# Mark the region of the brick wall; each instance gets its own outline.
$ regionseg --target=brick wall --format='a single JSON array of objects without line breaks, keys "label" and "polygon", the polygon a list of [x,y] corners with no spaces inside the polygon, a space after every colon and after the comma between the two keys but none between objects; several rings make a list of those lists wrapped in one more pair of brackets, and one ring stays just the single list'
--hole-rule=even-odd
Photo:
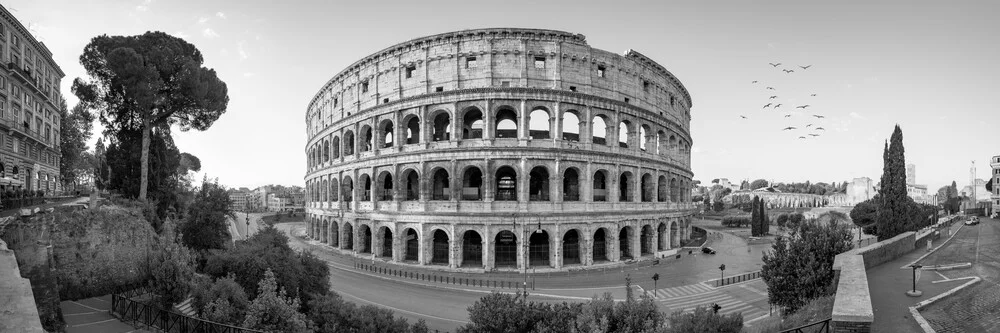
[{"label": "brick wall", "polygon": [[857,249],[855,253],[864,257],[865,269],[877,266],[883,263],[894,259],[915,249],[916,240],[914,232],[906,232],[888,240],[882,241],[863,248]]},{"label": "brick wall", "polygon": [[833,332],[838,333],[867,333],[871,331],[871,322],[860,322],[838,321],[833,321],[832,324]]}]

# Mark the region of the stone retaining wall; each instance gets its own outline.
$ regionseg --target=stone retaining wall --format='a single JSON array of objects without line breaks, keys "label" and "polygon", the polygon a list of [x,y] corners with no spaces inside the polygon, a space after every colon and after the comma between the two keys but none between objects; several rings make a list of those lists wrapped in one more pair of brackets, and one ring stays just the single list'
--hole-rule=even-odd
[{"label": "stone retaining wall", "polygon": [[39,315],[29,280],[21,276],[16,257],[14,251],[8,249],[4,241],[0,239],[0,312],[3,318],[0,322],[0,332],[44,332]]}]

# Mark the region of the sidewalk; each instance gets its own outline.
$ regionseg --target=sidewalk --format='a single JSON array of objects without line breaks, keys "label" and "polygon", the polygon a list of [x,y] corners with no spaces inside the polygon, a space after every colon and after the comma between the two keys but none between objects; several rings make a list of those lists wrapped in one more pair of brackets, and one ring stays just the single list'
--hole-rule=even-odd
[{"label": "sidewalk", "polygon": [[921,271],[921,278],[917,283],[916,288],[924,293],[919,297],[906,296],[905,292],[913,288],[913,274],[911,269],[899,269],[903,266],[907,265],[926,253],[925,249],[919,248],[898,258],[867,270],[867,277],[875,319],[871,327],[871,332],[919,332],[924,331],[912,317],[908,308],[921,301],[928,299],[965,283],[968,280],[961,280],[938,283],[931,282],[946,279],[933,271]]},{"label": "sidewalk", "polygon": [[0,217],[18,216],[20,209],[33,209],[37,207],[41,210],[63,205],[79,203],[85,203],[90,198],[86,197],[79,197],[77,198],[62,200],[54,202],[31,206],[24,207],[12,209],[7,209],[0,212]]},{"label": "sidewalk", "polygon": [[109,312],[111,305],[110,295],[103,296],[74,301],[64,301],[60,304],[66,324],[66,333],[72,333],[111,332],[148,332],[148,331],[135,328],[111,316]]}]

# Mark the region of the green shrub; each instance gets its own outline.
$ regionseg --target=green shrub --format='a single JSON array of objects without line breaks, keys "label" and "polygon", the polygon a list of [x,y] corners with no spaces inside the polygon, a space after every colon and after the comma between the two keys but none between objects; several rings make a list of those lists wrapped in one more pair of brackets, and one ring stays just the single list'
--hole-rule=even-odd
[{"label": "green shrub", "polygon": [[777,226],[782,227],[786,226],[785,225],[789,220],[789,214],[786,214],[782,213],[777,216],[777,221],[776,219]]},{"label": "green shrub", "polygon": [[750,225],[751,220],[749,215],[731,215],[722,218],[721,224],[727,227],[736,228],[745,226]]},{"label": "green shrub", "polygon": [[686,313],[679,310],[672,313],[669,318],[670,328],[667,332],[672,333],[703,332],[736,333],[741,332],[743,328],[743,318],[741,313],[733,313],[721,316],[708,307],[704,306],[698,306],[691,312]]}]

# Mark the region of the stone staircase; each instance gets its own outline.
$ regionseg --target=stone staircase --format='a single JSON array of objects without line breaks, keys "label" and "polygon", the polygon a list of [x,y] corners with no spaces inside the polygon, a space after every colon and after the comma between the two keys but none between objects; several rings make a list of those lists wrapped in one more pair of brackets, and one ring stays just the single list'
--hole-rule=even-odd
[{"label": "stone staircase", "polygon": [[193,298],[189,296],[189,297],[182,302],[174,305],[174,311],[178,312],[178,313],[193,317],[196,317],[196,312],[193,306]]}]

